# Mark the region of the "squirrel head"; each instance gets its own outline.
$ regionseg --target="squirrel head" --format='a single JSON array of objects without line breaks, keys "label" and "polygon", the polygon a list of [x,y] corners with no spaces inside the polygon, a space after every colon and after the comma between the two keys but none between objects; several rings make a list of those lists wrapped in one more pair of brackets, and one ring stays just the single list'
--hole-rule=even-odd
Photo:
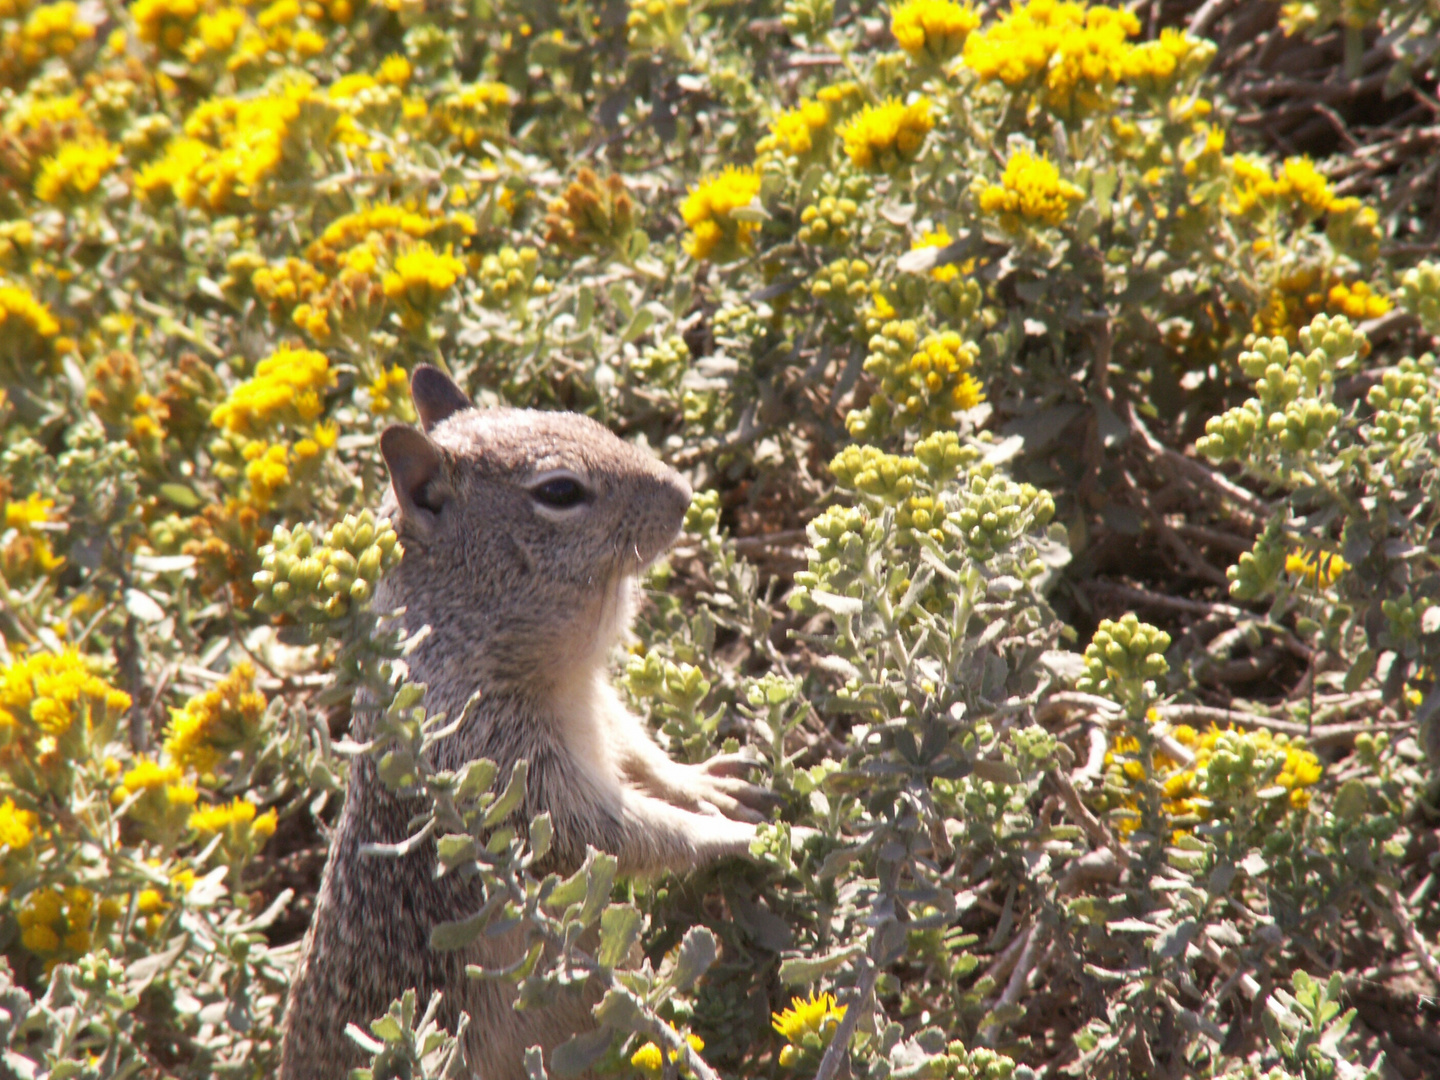
[{"label": "squirrel head", "polygon": [[391,607],[405,607],[412,632],[426,622],[439,638],[466,643],[487,679],[563,680],[585,665],[600,663],[628,623],[633,577],[669,548],[679,530],[692,493],[685,479],[643,450],[624,442],[596,421],[578,414],[509,409],[478,409],[441,370],[421,364],[412,375],[411,391],[422,429],[393,424],[380,438],[405,553],[385,591]]}]

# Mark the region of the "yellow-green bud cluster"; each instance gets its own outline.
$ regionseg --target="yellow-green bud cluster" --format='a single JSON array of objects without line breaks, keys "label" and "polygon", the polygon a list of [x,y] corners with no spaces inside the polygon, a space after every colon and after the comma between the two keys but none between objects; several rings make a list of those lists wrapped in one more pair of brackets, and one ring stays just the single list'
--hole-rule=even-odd
[{"label": "yellow-green bud cluster", "polygon": [[1333,372],[1346,366],[1348,362],[1368,349],[1368,341],[1364,333],[1353,326],[1344,315],[1327,316],[1322,314],[1314,317],[1309,325],[1300,329],[1298,335],[1303,350],[1309,355],[1318,350],[1325,356],[1317,361],[1323,370],[1329,372],[1333,382]]},{"label": "yellow-green bud cluster", "polygon": [[745,689],[745,699],[752,708],[759,708],[783,705],[794,699],[798,691],[796,681],[774,673],[768,673],[761,678],[750,683]]},{"label": "yellow-green bud cluster", "polygon": [[1437,432],[1437,400],[1440,396],[1440,380],[1437,376],[1436,357],[1428,353],[1418,359],[1403,358],[1395,370],[1384,373],[1381,382],[1370,389],[1366,400],[1375,411],[1373,419],[1373,436],[1395,446],[1418,435],[1431,436]]},{"label": "yellow-green bud cluster", "polygon": [[1230,583],[1229,590],[1232,597],[1246,602],[1271,594],[1285,567],[1288,549],[1277,522],[1257,538],[1251,551],[1241,554],[1236,564],[1226,571]]},{"label": "yellow-green bud cluster", "polygon": [[811,295],[848,319],[853,318],[855,306],[867,296],[870,288],[870,266],[864,260],[840,258],[834,261],[820,271],[809,287]]},{"label": "yellow-green bud cluster", "polygon": [[859,204],[855,199],[844,196],[824,195],[818,201],[807,206],[801,212],[801,225],[796,237],[803,243],[833,246],[848,246],[852,243],[860,215]]},{"label": "yellow-green bud cluster", "polygon": [[1084,654],[1085,672],[1077,681],[1077,689],[1123,701],[1149,681],[1168,674],[1169,666],[1164,656],[1172,641],[1167,633],[1149,624],[1140,622],[1133,613],[1128,613],[1118,621],[1102,620]]},{"label": "yellow-green bud cluster", "polygon": [[945,1070],[934,1074],[950,1080],[1011,1080],[1015,1071],[1014,1061],[1009,1057],[984,1047],[968,1050],[962,1041],[956,1040],[949,1043],[945,1057]]},{"label": "yellow-green bud cluster", "polygon": [[689,347],[680,335],[671,335],[663,340],[645,348],[637,359],[630,362],[630,370],[640,382],[653,386],[673,386],[684,373],[691,355]]},{"label": "yellow-green bud cluster", "polygon": [[180,554],[183,544],[192,537],[192,530],[189,521],[172,514],[150,523],[148,530],[150,543],[157,553],[163,555]]},{"label": "yellow-green bud cluster", "polygon": [[1018,484],[996,471],[992,464],[981,464],[972,468],[968,480],[960,491],[960,507],[953,515],[969,554],[978,562],[984,562],[1011,546],[1032,528],[1042,527],[1052,519],[1055,508],[1053,499],[1049,492],[1029,484]]},{"label": "yellow-green bud cluster", "polygon": [[841,488],[875,496],[890,504],[895,504],[910,496],[914,490],[917,476],[922,472],[922,464],[917,458],[890,454],[870,445],[852,444],[843,449],[831,462],[829,467]]},{"label": "yellow-green bud cluster", "polygon": [[712,326],[716,340],[739,352],[748,352],[756,342],[765,338],[769,332],[769,323],[755,308],[747,304],[734,304],[720,308],[715,314]]},{"label": "yellow-green bud cluster", "polygon": [[1417,603],[1415,599],[1407,593],[1395,598],[1388,598],[1382,601],[1381,608],[1386,619],[1389,638],[1386,644],[1393,648],[1402,649],[1404,645],[1415,643],[1421,628],[1423,616],[1428,605]]},{"label": "yellow-green bud cluster", "polygon": [[691,710],[699,706],[709,692],[711,685],[701,669],[687,663],[677,664],[652,653],[642,657],[633,657],[628,661],[624,677],[627,689],[637,697],[659,697],[669,703]]},{"label": "yellow-green bud cluster", "polygon": [[1388,749],[1390,742],[1390,737],[1388,733],[1373,734],[1368,732],[1362,732],[1356,736],[1355,743],[1356,754],[1367,768],[1374,770],[1379,766],[1381,756]]},{"label": "yellow-green bud cluster", "polygon": [[718,529],[720,520],[720,497],[717,491],[710,490],[695,493],[685,515],[684,524],[685,530],[703,537],[712,534]]},{"label": "yellow-green bud cluster", "polygon": [[1303,739],[1266,732],[1244,732],[1231,730],[1218,733],[1208,758],[1196,774],[1196,788],[1206,798],[1216,802],[1241,800],[1254,792],[1276,785],[1274,793],[1278,795],[1315,782],[1307,776],[1290,773],[1291,768],[1310,773],[1320,767],[1314,755],[1306,751]]},{"label": "yellow-green bud cluster", "polygon": [[628,0],[627,27],[627,40],[630,48],[641,51],[675,49],[683,37],[690,15],[690,0]]},{"label": "yellow-green bud cluster", "polygon": [[1018,758],[1038,763],[1047,761],[1055,755],[1058,743],[1054,735],[1039,725],[1033,724],[1023,729],[1012,729],[1009,734],[1010,741]]},{"label": "yellow-green bud cluster", "polygon": [[1207,422],[1206,433],[1195,445],[1201,453],[1217,461],[1241,457],[1263,440],[1269,440],[1288,453],[1315,451],[1327,441],[1340,420],[1340,409],[1330,400],[1336,367],[1366,348],[1365,338],[1342,316],[1328,317],[1321,315],[1300,331],[1300,340],[1307,353],[1291,352],[1283,338],[1259,339],[1252,350],[1242,353],[1238,361],[1245,374],[1255,380],[1256,397]]},{"label": "yellow-green bud cluster", "polygon": [[538,271],[539,256],[536,249],[529,247],[518,249],[506,245],[497,253],[485,256],[481,262],[479,273],[481,304],[489,308],[501,309],[522,302],[531,295],[544,295],[550,291],[551,285]]},{"label": "yellow-green bud cluster", "polygon": [[879,381],[866,409],[852,411],[845,422],[854,438],[879,439],[896,430],[918,426],[926,433],[953,425],[955,412],[978,404],[984,395],[969,372],[979,352],[976,346],[953,332],[927,335],[921,342],[914,320],[890,321],[869,341],[870,352],[863,369]]},{"label": "yellow-green bud cluster", "polygon": [[292,531],[282,526],[276,528],[271,543],[262,549],[262,569],[251,578],[258,594],[254,607],[263,614],[286,612],[304,621],[315,622],[341,618],[350,613],[352,604],[368,603],[382,575],[398,562],[402,553],[395,531],[387,519],[376,520],[368,509],[357,515],[348,515],[327,532],[322,542],[317,544],[309,529],[302,525]]},{"label": "yellow-green bud cluster", "polygon": [[916,531],[925,533],[937,542],[943,542],[945,535],[942,527],[947,517],[945,506],[941,501],[929,495],[912,495],[899,505],[896,512],[896,525],[899,531],[897,541],[902,547],[914,544]]},{"label": "yellow-green bud cluster", "polygon": [[809,610],[810,602],[807,595],[809,590],[822,588],[828,591],[844,593],[862,570],[869,550],[880,542],[882,528],[880,522],[872,519],[862,508],[835,506],[828,509],[811,521],[807,530],[811,544],[808,570],[795,573],[796,589],[789,602],[795,610]]},{"label": "yellow-green bud cluster", "polygon": [[939,431],[921,440],[914,447],[914,456],[926,469],[931,479],[938,482],[953,479],[966,469],[978,462],[983,455],[977,447],[962,444],[954,431]]},{"label": "yellow-green bud cluster", "polygon": [[823,33],[829,29],[833,21],[834,13],[834,0],[785,0],[782,10],[782,24],[789,34],[811,36]]},{"label": "yellow-green bud cluster", "polygon": [[1419,319],[1427,333],[1440,336],[1440,264],[1426,260],[1406,271],[1401,280],[1399,294],[1402,305]]}]

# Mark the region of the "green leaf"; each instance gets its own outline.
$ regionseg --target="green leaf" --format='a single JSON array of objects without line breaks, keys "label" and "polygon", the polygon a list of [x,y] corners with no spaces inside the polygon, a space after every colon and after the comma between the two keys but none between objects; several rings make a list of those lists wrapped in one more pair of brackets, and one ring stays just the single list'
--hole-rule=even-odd
[{"label": "green leaf", "polygon": [[668,983],[676,989],[686,991],[707,971],[717,958],[718,948],[715,936],[708,928],[697,926],[690,929],[684,937],[678,950],[675,966],[669,975]]},{"label": "green leaf", "polygon": [[437,924],[432,929],[430,936],[430,947],[438,951],[453,951],[466,947],[477,939],[484,931],[488,913],[483,910],[465,919]]},{"label": "green leaf", "polygon": [[457,797],[462,800],[471,800],[488,791],[498,770],[496,764],[488,759],[482,758],[468,763],[461,772],[456,791]]},{"label": "green leaf", "polygon": [[402,1028],[395,1018],[387,1015],[371,1022],[370,1029],[376,1036],[388,1043],[398,1042],[403,1036]]},{"label": "green leaf", "polygon": [[186,485],[172,482],[160,484],[159,493],[168,501],[181,509],[194,510],[200,508],[202,501],[199,495]]},{"label": "green leaf", "polygon": [[493,828],[508,817],[513,811],[519,807],[525,796],[528,773],[528,761],[521,759],[515,763],[505,790],[492,806],[487,811],[483,819],[483,827]]},{"label": "green leaf", "polygon": [[607,1025],[598,1029],[578,1035],[556,1048],[551,1055],[550,1068],[558,1076],[577,1076],[596,1065],[609,1050],[614,1038],[614,1033]]},{"label": "green leaf", "polygon": [[613,904],[606,908],[601,917],[601,941],[596,960],[604,967],[615,968],[623,965],[639,935],[644,920],[639,909],[629,904]]},{"label": "green leaf", "polygon": [[437,844],[437,850],[439,861],[448,868],[453,868],[460,863],[469,861],[474,858],[476,843],[474,838],[465,834],[448,834],[440,839]]},{"label": "green leaf", "polygon": [[863,952],[863,946],[856,945],[820,958],[792,958],[784,960],[780,965],[778,974],[781,982],[788,986],[800,986],[814,983],[823,976],[842,967]]}]

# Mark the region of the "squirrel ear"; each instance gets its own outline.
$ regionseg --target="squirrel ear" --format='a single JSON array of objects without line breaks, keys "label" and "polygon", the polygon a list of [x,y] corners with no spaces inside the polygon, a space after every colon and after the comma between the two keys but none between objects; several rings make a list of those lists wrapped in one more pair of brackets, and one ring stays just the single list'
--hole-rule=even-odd
[{"label": "squirrel ear", "polygon": [[473,408],[473,404],[466,394],[444,373],[436,367],[426,364],[416,366],[411,379],[412,398],[426,433],[456,412]]},{"label": "squirrel ear", "polygon": [[452,493],[443,481],[441,452],[421,431],[399,424],[387,427],[380,439],[381,451],[390,474],[393,489],[403,516],[426,526],[431,524]]}]

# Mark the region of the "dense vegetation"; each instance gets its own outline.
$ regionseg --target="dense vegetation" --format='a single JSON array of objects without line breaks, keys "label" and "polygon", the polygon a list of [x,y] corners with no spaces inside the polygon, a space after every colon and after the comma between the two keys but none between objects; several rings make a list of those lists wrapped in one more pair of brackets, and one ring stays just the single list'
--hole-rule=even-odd
[{"label": "dense vegetation", "polygon": [[[598,1023],[530,1075],[810,1077],[1419,1077],[1438,1074],[1440,697],[1440,373],[1427,349],[1440,334],[1436,142],[1434,1],[1310,3],[1173,5],[873,3],[779,0],[262,0],[0,1],[0,949],[0,1077],[263,1077],[274,1071],[283,999],[353,755],[378,754],[385,779],[427,797],[417,834],[452,872],[482,874],[492,902],[434,933],[440,949],[519,921],[537,946],[511,978],[534,1004],[582,979],[606,989]],[[752,746],[783,805],[748,865],[681,879],[628,883],[599,852],[570,880],[539,876],[549,823],[512,819],[522,773],[435,773],[425,747],[453,718],[424,715],[395,641],[366,605],[400,548],[376,508],[386,485],[377,434],[410,414],[407,374],[420,361],[445,366],[479,401],[587,411],[686,472],[699,492],[615,677],[678,759]],[[412,996],[354,1036],[375,1055],[374,1076],[466,1076],[457,1043]],[[1266,81],[1206,39],[1264,24]],[[363,747],[343,739],[359,687],[385,704],[379,739]],[[796,851],[792,824],[822,834]]]}]

